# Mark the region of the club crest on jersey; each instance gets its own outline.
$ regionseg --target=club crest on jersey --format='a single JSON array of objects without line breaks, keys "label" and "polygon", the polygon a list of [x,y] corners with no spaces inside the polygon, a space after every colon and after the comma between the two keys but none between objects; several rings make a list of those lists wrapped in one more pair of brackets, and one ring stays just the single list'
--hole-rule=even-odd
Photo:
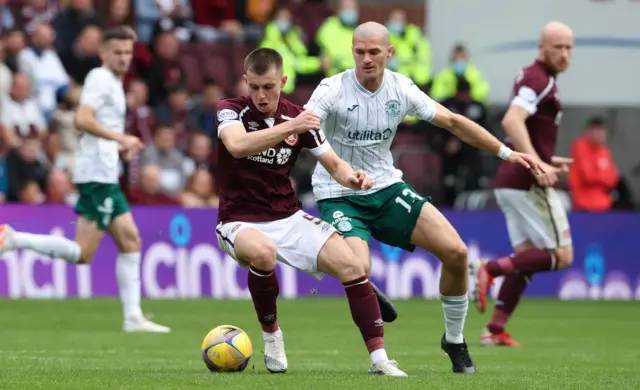
[{"label": "club crest on jersey", "polygon": [[388,101],[385,103],[385,110],[388,116],[394,118],[392,117],[397,117],[400,113],[400,103],[397,99],[393,99]]},{"label": "club crest on jersey", "polygon": [[296,145],[296,144],[298,140],[298,134],[293,134],[283,140],[289,145],[292,146]]}]

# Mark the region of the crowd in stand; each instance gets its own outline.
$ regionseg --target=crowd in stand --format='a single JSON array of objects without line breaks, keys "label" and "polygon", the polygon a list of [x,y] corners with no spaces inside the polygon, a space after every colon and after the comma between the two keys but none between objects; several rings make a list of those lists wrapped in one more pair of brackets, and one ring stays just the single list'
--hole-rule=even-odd
[{"label": "crowd in stand", "polygon": [[[242,79],[242,59],[252,49],[259,46],[275,48],[283,55],[289,82],[284,92],[296,103],[303,104],[321,79],[353,67],[349,37],[361,18],[356,0],[340,0],[334,10],[321,1],[229,0],[160,0],[150,1],[110,0],[0,0],[0,201],[28,203],[75,203],[75,193],[70,174],[74,168],[74,152],[79,134],[74,125],[74,113],[85,77],[91,69],[100,65],[99,51],[103,29],[122,24],[132,25],[138,34],[132,66],[124,81],[127,99],[127,131],[141,138],[148,148],[121,168],[121,181],[132,204],[172,204],[193,207],[217,206],[215,179],[216,105],[223,97],[247,94],[247,88]],[[461,44],[452,49],[449,67],[433,72],[430,45],[419,26],[410,23],[404,9],[395,9],[384,19],[397,53],[389,62],[389,68],[411,77],[422,89],[451,109],[486,126],[489,87],[481,72],[469,59],[469,51]],[[451,205],[459,192],[487,186],[487,160],[446,133],[407,117],[396,138],[394,149],[397,165],[406,172],[405,178],[420,191],[434,195],[435,202]],[[304,203],[311,205],[310,180],[313,158],[301,158],[292,181]]]}]

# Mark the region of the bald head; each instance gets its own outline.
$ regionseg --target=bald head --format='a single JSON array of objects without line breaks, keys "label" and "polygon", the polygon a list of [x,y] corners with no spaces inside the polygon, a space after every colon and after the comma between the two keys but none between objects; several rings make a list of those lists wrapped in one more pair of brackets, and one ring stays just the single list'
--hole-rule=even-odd
[{"label": "bald head", "polygon": [[570,27],[563,23],[558,21],[553,21],[548,23],[543,27],[540,39],[541,43],[552,41],[558,38],[569,38],[573,39],[573,32]]},{"label": "bald head", "polygon": [[376,41],[381,44],[389,46],[389,32],[385,26],[379,23],[375,22],[366,22],[361,24],[355,29],[353,37],[353,41]]},{"label": "bald head", "polygon": [[542,30],[540,38],[539,49],[539,59],[550,67],[554,73],[564,72],[568,68],[572,53],[574,42],[574,38],[573,31],[565,24],[557,21],[553,21],[546,24]]}]

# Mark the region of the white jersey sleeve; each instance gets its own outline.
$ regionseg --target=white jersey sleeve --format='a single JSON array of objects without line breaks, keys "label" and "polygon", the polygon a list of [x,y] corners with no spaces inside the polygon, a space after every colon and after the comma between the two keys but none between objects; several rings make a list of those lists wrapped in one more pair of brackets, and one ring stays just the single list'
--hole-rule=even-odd
[{"label": "white jersey sleeve", "polygon": [[415,116],[422,120],[430,122],[435,117],[436,111],[436,102],[421,90],[418,87],[415,83],[408,78],[398,75],[401,79],[402,90],[406,91],[407,107],[408,107],[407,114],[413,116]]},{"label": "white jersey sleeve", "polygon": [[106,97],[110,89],[109,84],[109,74],[101,68],[97,68],[89,73],[86,78],[83,87],[80,99],[80,104],[88,106],[96,110],[100,108],[105,103]]},{"label": "white jersey sleeve", "polygon": [[303,105],[305,110],[310,110],[320,116],[320,120],[322,121],[326,120],[338,100],[341,87],[340,77],[324,78],[321,83],[316,88],[307,104]]}]

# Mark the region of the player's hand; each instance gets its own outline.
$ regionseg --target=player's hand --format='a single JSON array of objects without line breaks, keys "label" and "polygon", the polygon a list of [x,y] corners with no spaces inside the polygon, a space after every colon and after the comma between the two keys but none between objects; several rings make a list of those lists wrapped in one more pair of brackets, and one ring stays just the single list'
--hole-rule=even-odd
[{"label": "player's hand", "polygon": [[291,121],[293,125],[296,134],[304,133],[310,130],[320,130],[320,117],[312,111],[306,110],[301,113],[294,119]]},{"label": "player's hand", "polygon": [[545,164],[539,160],[539,159],[528,154],[513,151],[506,160],[511,163],[518,164],[526,168],[531,170],[536,176],[541,175],[545,173]]},{"label": "player's hand", "polygon": [[573,158],[562,157],[558,156],[552,156],[551,161],[552,165],[558,168],[559,168],[561,173],[568,173],[570,169],[570,168],[574,161]]},{"label": "player's hand", "polygon": [[561,172],[561,169],[545,163],[542,163],[542,167],[544,171],[544,173],[540,175],[536,175],[535,178],[538,184],[543,187],[550,187],[554,185],[558,180],[558,176]]},{"label": "player's hand", "polygon": [[144,148],[144,145],[140,139],[134,136],[128,135],[124,135],[119,141],[119,149],[124,155],[131,154],[131,156],[135,155],[138,152]]},{"label": "player's hand", "polygon": [[354,172],[352,176],[350,176],[348,180],[349,188],[356,190],[367,190],[373,187],[373,180],[368,174],[361,170],[357,170],[359,171]]}]

